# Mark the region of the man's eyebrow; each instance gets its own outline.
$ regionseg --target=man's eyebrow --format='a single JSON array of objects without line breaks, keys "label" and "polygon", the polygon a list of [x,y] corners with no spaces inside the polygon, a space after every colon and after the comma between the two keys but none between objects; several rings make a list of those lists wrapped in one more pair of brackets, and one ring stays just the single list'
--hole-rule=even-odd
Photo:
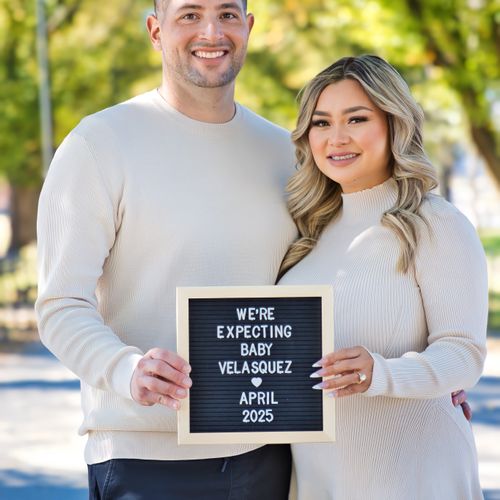
[{"label": "man's eyebrow", "polygon": [[236,2],[227,2],[229,3],[225,3],[219,6],[219,9],[241,9],[241,5]]},{"label": "man's eyebrow", "polygon": [[[179,7],[178,11],[185,10],[201,10],[205,8],[204,6],[200,4],[191,3],[189,4],[185,4]],[[224,3],[218,6],[218,10],[232,9],[236,9],[241,10],[241,6],[236,2],[227,2],[229,3]]]},{"label": "man's eyebrow", "polygon": [[[344,115],[363,110],[373,112],[373,109],[369,108],[365,106],[355,106],[353,107],[347,108],[343,110],[342,111],[343,116]],[[313,114],[323,116],[328,116],[331,114],[330,113],[319,110],[315,110]]]},{"label": "man's eyebrow", "polygon": [[191,10],[200,10],[204,7],[202,5],[196,4],[184,4],[178,8],[179,11],[188,9]]}]

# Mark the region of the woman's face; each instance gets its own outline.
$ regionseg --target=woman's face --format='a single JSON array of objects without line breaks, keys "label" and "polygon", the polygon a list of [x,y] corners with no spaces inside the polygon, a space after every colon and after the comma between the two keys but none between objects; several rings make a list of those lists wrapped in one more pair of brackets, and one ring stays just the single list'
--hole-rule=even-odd
[{"label": "woman's face", "polygon": [[371,188],[387,180],[391,176],[389,164],[390,156],[389,134],[386,114],[374,105],[360,84],[354,80],[347,79],[327,86],[321,93],[313,115],[308,138],[315,162],[322,173],[340,185],[344,194]]}]

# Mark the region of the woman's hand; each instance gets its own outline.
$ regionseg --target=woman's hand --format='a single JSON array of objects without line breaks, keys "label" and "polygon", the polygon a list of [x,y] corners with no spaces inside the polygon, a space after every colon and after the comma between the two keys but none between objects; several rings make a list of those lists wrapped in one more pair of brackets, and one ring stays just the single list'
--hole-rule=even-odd
[{"label": "woman's hand", "polygon": [[364,347],[358,346],[349,348],[342,349],[326,355],[312,366],[321,368],[310,376],[313,378],[326,377],[331,377],[314,386],[314,389],[329,390],[333,391],[327,394],[332,397],[342,397],[364,392],[370,387],[372,379],[374,362],[372,357]]}]

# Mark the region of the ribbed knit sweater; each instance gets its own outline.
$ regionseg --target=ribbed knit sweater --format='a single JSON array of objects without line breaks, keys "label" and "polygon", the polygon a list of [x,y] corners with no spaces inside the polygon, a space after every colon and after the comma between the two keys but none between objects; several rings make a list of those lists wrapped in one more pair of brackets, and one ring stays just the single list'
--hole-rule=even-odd
[{"label": "ribbed knit sweater", "polygon": [[39,296],[36,306],[41,338],[51,351],[82,380],[82,403],[84,418],[79,433],[89,435],[84,458],[90,464],[114,458],[159,459],[193,459],[235,455],[254,449],[255,445],[177,446],[176,413],[160,405],[144,407],[130,399],[130,379],[140,357],[153,346],[176,350],[176,322],[175,295],[177,286],[246,285],[273,285],[283,256],[297,232],[284,203],[284,186],[293,169],[294,159],[289,133],[238,105],[234,119],[224,124],[203,123],[188,118],[169,106],[154,90],[84,119],[59,147],[49,171],[40,199],[38,224]]},{"label": "ribbed knit sweater", "polygon": [[372,189],[344,195],[341,214],[325,230],[314,250],[283,277],[281,284],[334,284],[334,340],[336,349],[359,345],[365,346],[374,356],[373,381],[365,394],[337,399],[336,408],[336,442],[332,444],[308,444],[292,446],[297,478],[298,498],[302,500],[423,500],[468,500],[482,498],[478,477],[476,451],[471,429],[460,408],[453,407],[450,394],[454,390],[474,386],[481,373],[484,359],[488,303],[486,267],[483,250],[472,226],[460,212],[440,197],[430,194],[420,211],[428,222],[430,232],[422,226],[413,268],[405,275],[396,271],[399,245],[394,232],[380,224],[382,213],[394,205],[397,197],[395,181],[391,179]]}]

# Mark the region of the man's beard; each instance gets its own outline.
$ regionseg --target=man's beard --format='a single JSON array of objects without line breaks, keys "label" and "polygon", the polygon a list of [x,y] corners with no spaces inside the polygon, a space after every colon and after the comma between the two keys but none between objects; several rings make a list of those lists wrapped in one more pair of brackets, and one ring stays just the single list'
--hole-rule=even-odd
[{"label": "man's beard", "polygon": [[197,70],[193,68],[189,68],[187,72],[183,74],[184,79],[197,86],[201,88],[216,88],[225,86],[233,82],[239,72],[240,68],[231,66],[227,71],[222,74],[218,75],[216,79],[212,79],[208,78]]},{"label": "man's beard", "polygon": [[187,63],[178,57],[173,69],[178,76],[183,80],[201,88],[217,88],[225,86],[233,82],[236,78],[241,69],[245,58],[244,54],[246,49],[244,49],[238,54],[234,54],[229,67],[224,73],[215,75],[210,78],[209,71],[202,73],[192,65]]}]

